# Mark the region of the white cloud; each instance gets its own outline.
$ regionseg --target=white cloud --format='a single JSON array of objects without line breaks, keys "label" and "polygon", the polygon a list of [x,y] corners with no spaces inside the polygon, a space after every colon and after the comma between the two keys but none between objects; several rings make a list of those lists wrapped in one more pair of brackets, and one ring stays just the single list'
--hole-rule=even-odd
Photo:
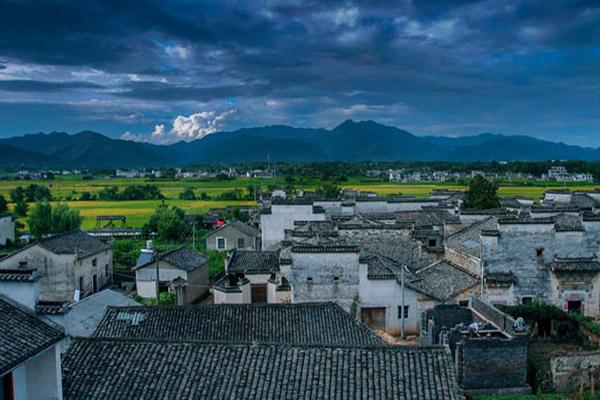
[{"label": "white cloud", "polygon": [[128,74],[128,77],[130,81],[137,82],[141,80],[140,76],[137,74]]},{"label": "white cloud", "polygon": [[267,107],[274,108],[279,106],[280,104],[281,103],[275,100],[267,100],[265,104]]},{"label": "white cloud", "polygon": [[333,17],[334,22],[336,26],[341,27],[339,26],[355,27],[359,16],[359,11],[357,7],[353,7],[338,9],[335,13]]},{"label": "white cloud", "polygon": [[237,112],[234,108],[223,112],[209,111],[198,112],[187,116],[180,115],[175,118],[172,123],[171,129],[167,131],[164,124],[156,124],[153,131],[150,135],[139,135],[126,132],[121,135],[121,139],[159,144],[165,144],[174,143],[180,141],[190,141],[203,138],[203,137],[221,130],[225,122]]},{"label": "white cloud", "polygon": [[165,49],[166,54],[172,57],[176,57],[184,60],[188,58],[190,54],[190,49],[187,47],[179,45],[176,45],[172,46],[167,46]]}]

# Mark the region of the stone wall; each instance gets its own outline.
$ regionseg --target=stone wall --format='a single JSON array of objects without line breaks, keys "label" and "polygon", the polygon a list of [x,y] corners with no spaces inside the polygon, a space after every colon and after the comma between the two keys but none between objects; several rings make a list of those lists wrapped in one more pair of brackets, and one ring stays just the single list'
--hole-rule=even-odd
[{"label": "stone wall", "polygon": [[325,220],[326,213],[313,213],[313,204],[272,204],[270,213],[266,214],[261,214],[260,218],[261,230],[261,242],[262,250],[267,250],[278,247],[280,243],[285,237],[285,229],[294,229],[294,221],[318,221]]},{"label": "stone wall", "polygon": [[497,390],[507,390],[523,392],[530,391],[527,382],[527,366],[528,338],[524,337],[512,340],[488,338],[473,338],[463,337],[461,341],[457,343],[456,362],[460,373],[459,383],[464,390],[468,392],[482,393],[487,392],[493,393]]},{"label": "stone wall", "polygon": [[574,355],[555,357],[550,360],[550,368],[552,383],[555,390],[561,392],[574,391],[581,385],[589,387],[592,375],[596,382],[600,381],[600,350],[593,352],[588,352]]}]

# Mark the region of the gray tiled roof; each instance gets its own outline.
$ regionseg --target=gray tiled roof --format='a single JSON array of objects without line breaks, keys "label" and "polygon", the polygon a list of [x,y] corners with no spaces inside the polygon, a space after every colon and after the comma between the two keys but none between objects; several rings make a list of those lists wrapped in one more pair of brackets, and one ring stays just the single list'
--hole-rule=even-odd
[{"label": "gray tiled roof", "polygon": [[[208,257],[201,253],[193,249],[186,247],[182,247],[160,255],[160,259],[165,261],[177,268],[188,271],[192,271],[197,269],[208,263]],[[136,269],[144,267],[151,263],[153,263],[156,258],[154,256],[151,260],[141,265],[137,265],[132,269]]]},{"label": "gray tiled roof", "polygon": [[[381,344],[380,339],[367,328],[355,320],[346,312],[334,303],[303,303],[299,304],[226,304],[170,307],[109,307],[105,316],[94,333],[95,337],[143,339],[195,340],[253,342],[270,342],[302,344]],[[129,316],[139,316],[141,320],[138,325],[132,324]]]},{"label": "gray tiled roof", "polygon": [[478,279],[446,261],[441,261],[433,265],[420,270],[414,274],[414,278],[410,280],[410,285],[436,299],[444,301],[453,297],[478,284]]},{"label": "gray tiled roof", "polygon": [[600,262],[594,257],[578,257],[574,258],[568,257],[555,257],[555,260],[549,264],[550,269],[555,272],[600,272]]},{"label": "gray tiled roof", "polygon": [[144,342],[89,339],[76,339],[66,354],[63,363],[63,388],[66,400],[133,399],[245,399],[280,400],[312,399],[351,400],[355,399],[390,400],[454,400],[463,398],[456,381],[453,364],[449,353],[441,347],[416,347],[394,346],[360,347],[288,346],[265,344]]},{"label": "gray tiled roof", "polygon": [[31,282],[35,281],[38,277],[37,270],[35,269],[2,269],[0,272],[0,281],[26,282]]},{"label": "gray tiled roof", "polygon": [[40,240],[37,244],[42,247],[56,254],[72,254],[77,253],[79,258],[83,258],[111,248],[111,247],[99,239],[85,233],[80,230],[75,230],[70,232],[57,235]]},{"label": "gray tiled roof", "polygon": [[497,221],[495,217],[489,217],[482,221],[474,223],[471,225],[449,236],[446,241],[446,246],[451,249],[475,257],[480,257],[481,253],[481,247],[479,243],[481,231],[497,230]]},{"label": "gray tiled roof", "polygon": [[228,264],[228,272],[232,272],[248,274],[268,274],[279,271],[279,251],[254,251],[234,250],[231,254],[231,258]]},{"label": "gray tiled roof", "polygon": [[229,228],[232,228],[248,235],[255,237],[259,236],[259,231],[255,228],[244,223],[238,220],[231,222],[220,227],[208,233],[207,236],[211,236],[219,232]]},{"label": "gray tiled roof", "polygon": [[20,306],[0,297],[0,376],[11,370],[23,362],[61,340],[64,336],[63,332],[29,312]]}]

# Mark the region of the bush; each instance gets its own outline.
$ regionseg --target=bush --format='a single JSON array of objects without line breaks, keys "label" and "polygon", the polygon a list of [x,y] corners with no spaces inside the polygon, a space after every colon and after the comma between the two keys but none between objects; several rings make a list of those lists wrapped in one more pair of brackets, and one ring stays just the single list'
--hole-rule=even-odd
[{"label": "bush", "polygon": [[184,220],[185,215],[183,210],[175,206],[169,207],[163,201],[157,208],[146,224],[142,227],[142,234],[145,236],[149,236],[152,232],[157,233],[159,239],[168,240],[179,240],[186,227]]},{"label": "bush", "polygon": [[122,266],[128,269],[132,268],[136,263],[139,256],[141,245],[136,242],[136,241],[128,239],[123,240],[117,240],[113,241],[112,249],[113,251],[113,261],[116,266]]},{"label": "bush", "polygon": [[179,194],[179,199],[182,200],[196,200],[196,196],[194,192],[191,188],[187,187],[183,192]]}]

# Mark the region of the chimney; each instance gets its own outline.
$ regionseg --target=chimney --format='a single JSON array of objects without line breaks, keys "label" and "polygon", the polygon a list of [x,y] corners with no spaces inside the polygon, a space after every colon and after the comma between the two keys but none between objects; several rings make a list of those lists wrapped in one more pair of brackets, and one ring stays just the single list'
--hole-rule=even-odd
[{"label": "chimney", "polygon": [[152,250],[153,248],[153,241],[151,240],[147,240],[146,243],[146,249],[148,250]]}]

